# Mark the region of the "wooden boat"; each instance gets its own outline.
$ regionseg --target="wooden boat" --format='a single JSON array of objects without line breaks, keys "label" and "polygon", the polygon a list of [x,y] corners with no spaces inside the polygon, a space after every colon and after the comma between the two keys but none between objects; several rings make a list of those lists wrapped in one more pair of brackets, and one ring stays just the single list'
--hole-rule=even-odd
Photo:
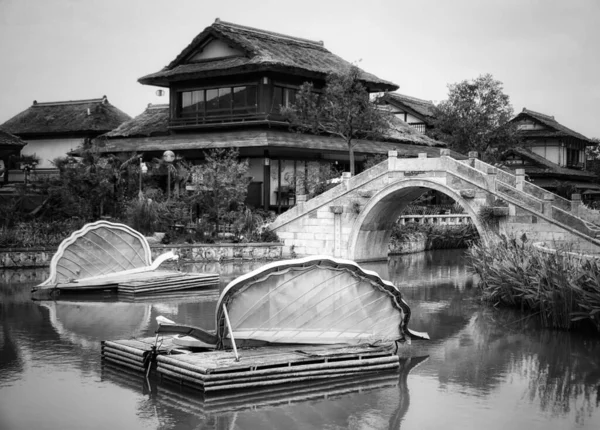
[{"label": "wooden boat", "polygon": [[389,343],[396,341],[410,341],[411,337],[428,338],[427,334],[413,331],[408,328],[410,309],[398,289],[390,282],[382,280],[377,273],[363,269],[354,262],[325,256],[314,256],[271,263],[238,278],[228,284],[222,292],[217,302],[215,330],[211,331],[196,327],[183,326],[159,317],[157,333],[179,334],[172,342],[179,346],[213,348],[255,346],[274,344],[296,344],[323,345],[342,344],[351,345]]},{"label": "wooden boat", "polygon": [[168,260],[176,260],[178,256],[170,251],[163,254],[153,261],[149,244],[143,235],[126,225],[104,221],[98,221],[86,225],[61,243],[50,264],[50,274],[48,279],[32,290],[33,298],[38,299],[48,298],[59,292],[89,292],[112,288],[128,294],[178,290],[208,285],[215,286],[218,282],[218,274],[190,274],[173,271],[157,270],[162,263]]}]

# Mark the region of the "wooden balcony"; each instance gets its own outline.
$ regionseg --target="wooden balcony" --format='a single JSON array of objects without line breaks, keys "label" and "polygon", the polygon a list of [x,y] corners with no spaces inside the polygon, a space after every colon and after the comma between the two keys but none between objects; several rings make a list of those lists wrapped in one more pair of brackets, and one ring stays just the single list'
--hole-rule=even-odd
[{"label": "wooden balcony", "polygon": [[242,124],[265,123],[285,123],[283,116],[277,113],[234,113],[228,113],[214,115],[188,115],[176,117],[169,120],[169,128],[178,129],[212,127],[227,124]]},{"label": "wooden balcony", "polygon": [[426,124],[422,122],[413,122],[409,123],[409,126],[415,129],[419,132],[421,133],[425,133],[426,128]]}]

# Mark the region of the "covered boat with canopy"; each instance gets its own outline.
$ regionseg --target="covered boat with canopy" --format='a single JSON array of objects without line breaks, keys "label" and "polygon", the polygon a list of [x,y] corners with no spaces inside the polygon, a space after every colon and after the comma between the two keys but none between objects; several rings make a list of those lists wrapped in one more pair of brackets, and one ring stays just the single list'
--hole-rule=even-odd
[{"label": "covered boat with canopy", "polygon": [[[411,340],[410,337],[429,338],[426,334],[412,331],[407,326],[410,319],[410,309],[397,288],[390,282],[382,280],[377,273],[363,269],[354,262],[323,256],[312,256],[304,258],[271,263],[234,280],[223,290],[217,303],[216,316],[216,332],[210,332],[197,328],[177,325],[165,320],[159,326],[158,333],[177,333],[184,335],[173,342],[189,346],[213,346],[219,348],[230,345],[233,339],[238,346],[252,346],[270,344],[345,344],[352,345]],[[188,336],[202,342],[194,344]]]}]

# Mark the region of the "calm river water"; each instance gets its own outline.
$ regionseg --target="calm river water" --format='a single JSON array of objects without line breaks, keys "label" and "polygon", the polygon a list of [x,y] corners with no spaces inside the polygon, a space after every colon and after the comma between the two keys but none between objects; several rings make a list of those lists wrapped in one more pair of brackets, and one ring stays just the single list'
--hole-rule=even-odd
[{"label": "calm river water", "polygon": [[[327,386],[310,393],[306,387],[239,400],[215,401],[172,385],[152,380],[150,388],[137,376],[102,364],[100,358],[100,340],[153,335],[156,315],[164,315],[179,322],[213,328],[217,292],[126,303],[114,301],[90,300],[31,302],[28,288],[44,279],[47,271],[0,272],[0,429],[286,429],[510,429],[600,429],[600,337],[538,329],[531,319],[514,312],[490,309],[480,305],[472,277],[466,269],[461,251],[437,251],[393,258],[387,263],[364,265],[400,286],[413,311],[411,328],[431,334],[431,342],[416,341],[405,349],[400,372],[362,380],[345,387]],[[262,263],[185,266],[190,271],[220,271],[224,283]]]}]

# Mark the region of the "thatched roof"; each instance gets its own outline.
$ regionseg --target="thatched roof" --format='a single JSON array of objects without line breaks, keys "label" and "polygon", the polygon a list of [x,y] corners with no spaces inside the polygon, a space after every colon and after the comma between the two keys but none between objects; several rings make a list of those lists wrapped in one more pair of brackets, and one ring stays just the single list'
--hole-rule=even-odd
[{"label": "thatched roof", "polygon": [[[160,71],[140,78],[139,83],[168,87],[170,82],[244,73],[255,71],[276,71],[310,78],[325,79],[326,75],[333,72],[342,72],[348,69],[351,64],[324,48],[323,43],[230,23],[218,20],[205,29],[167,66]],[[223,57],[192,62],[191,58],[200,48],[213,39],[221,40],[245,54],[244,55]],[[362,79],[371,91],[395,90],[399,86],[362,70]]]},{"label": "thatched roof", "polygon": [[115,129],[102,136],[108,138],[137,137],[143,137],[157,135],[168,135],[169,109],[169,104],[157,104],[155,105],[149,104],[145,111],[134,118],[124,122]]},{"label": "thatched roof", "polygon": [[109,103],[105,95],[104,98],[83,100],[42,103],[34,101],[32,106],[5,122],[2,126],[5,130],[20,137],[28,137],[50,135],[79,135],[88,134],[97,135],[112,130],[131,117]]},{"label": "thatched roof", "polygon": [[[308,150],[312,152],[331,153],[347,153],[347,146],[345,141],[338,137],[307,134],[271,129],[244,129],[246,130],[218,131],[162,136],[134,137],[103,139],[95,140],[100,144],[98,150],[105,153],[128,152],[154,152],[169,150],[175,151],[196,150],[205,150],[217,148],[227,148],[236,147],[242,151],[249,148]],[[420,144],[417,139],[412,143],[405,143],[386,141],[358,140],[354,148],[355,154],[386,154],[390,150],[395,150],[404,156],[416,156],[420,153],[426,153],[432,157],[438,157],[442,148]],[[454,152],[451,155],[457,158],[466,158]]]},{"label": "thatched roof", "polygon": [[425,119],[434,117],[434,113],[435,105],[430,101],[424,100],[394,92],[390,92],[385,94],[382,98],[382,100],[392,105],[403,109],[417,116],[422,117]]},{"label": "thatched roof", "polygon": [[436,147],[447,147],[446,143],[435,140],[416,130],[403,120],[398,117],[391,115],[390,129],[386,138],[392,140],[399,142],[403,142]]},{"label": "thatched roof", "polygon": [[596,176],[594,173],[586,171],[566,168],[560,166],[537,154],[525,148],[516,148],[512,148],[504,152],[501,158],[505,160],[511,156],[515,156],[531,163],[525,166],[512,166],[508,165],[502,166],[511,169],[515,168],[524,168],[527,174],[532,177],[552,177],[569,179],[590,180],[595,180]]},{"label": "thatched roof", "polygon": [[529,130],[523,129],[518,131],[525,139],[530,138],[551,138],[570,137],[581,140],[590,145],[594,144],[592,141],[583,135],[572,130],[557,122],[553,116],[548,115],[523,108],[523,111],[510,121],[513,122],[518,122],[524,119],[530,119],[546,127],[545,129]]},{"label": "thatched roof", "polygon": [[0,147],[13,147],[17,149],[26,145],[27,143],[18,137],[4,130],[0,129]]}]

